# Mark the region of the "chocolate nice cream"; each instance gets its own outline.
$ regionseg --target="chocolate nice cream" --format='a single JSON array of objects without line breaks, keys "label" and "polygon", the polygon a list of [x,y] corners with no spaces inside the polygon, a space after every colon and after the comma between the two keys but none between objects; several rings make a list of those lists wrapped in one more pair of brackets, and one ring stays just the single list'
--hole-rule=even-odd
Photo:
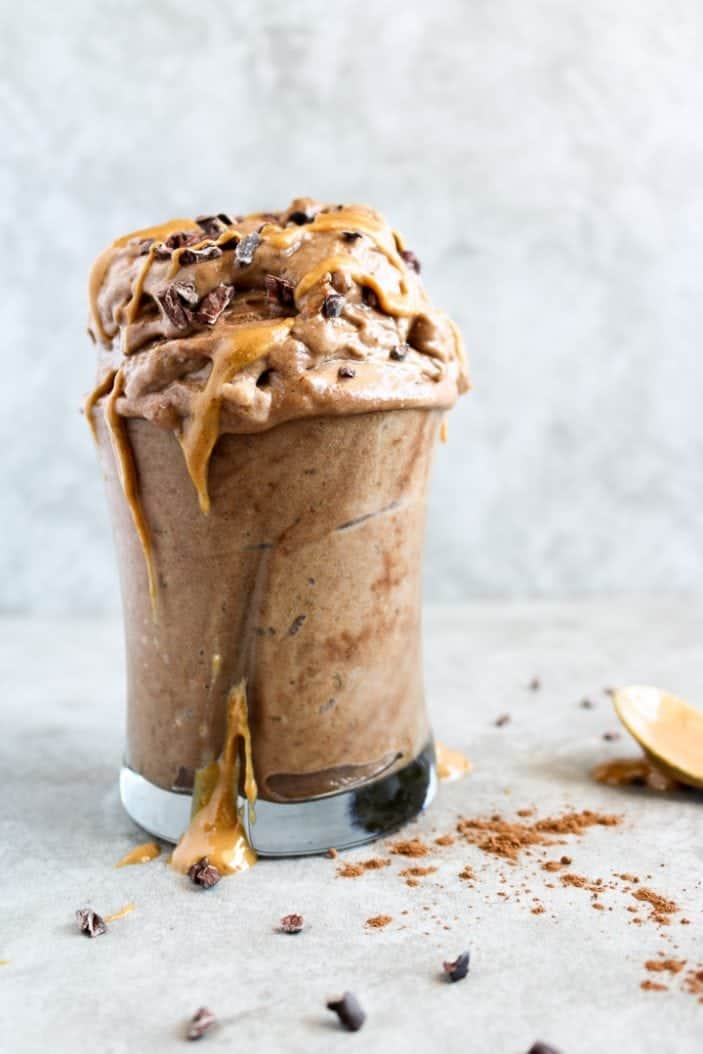
[{"label": "chocolate nice cream", "polygon": [[246,680],[253,763],[259,798],[285,803],[332,793],[392,772],[417,756],[430,739],[423,697],[420,642],[420,578],[427,478],[444,413],[469,386],[460,340],[454,325],[430,304],[422,288],[417,260],[379,214],[363,206],[327,206],[301,198],[283,212],[178,220],[121,238],[100,255],[91,272],[91,332],[99,350],[97,386],[86,404],[105,472],[118,554],[125,616],[128,702],[127,765],[165,789],[191,790],[195,774],[223,751],[227,700],[234,684]]}]

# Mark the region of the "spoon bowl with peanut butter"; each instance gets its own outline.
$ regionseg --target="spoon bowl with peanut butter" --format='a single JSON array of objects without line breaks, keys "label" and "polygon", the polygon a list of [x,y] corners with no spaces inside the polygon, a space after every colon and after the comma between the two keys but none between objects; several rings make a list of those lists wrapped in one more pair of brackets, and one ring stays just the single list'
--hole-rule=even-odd
[{"label": "spoon bowl with peanut butter", "polygon": [[638,742],[652,762],[674,780],[692,787],[703,788],[703,712],[678,697],[652,686],[635,685],[618,689],[614,694],[613,700],[616,713],[624,726]]}]

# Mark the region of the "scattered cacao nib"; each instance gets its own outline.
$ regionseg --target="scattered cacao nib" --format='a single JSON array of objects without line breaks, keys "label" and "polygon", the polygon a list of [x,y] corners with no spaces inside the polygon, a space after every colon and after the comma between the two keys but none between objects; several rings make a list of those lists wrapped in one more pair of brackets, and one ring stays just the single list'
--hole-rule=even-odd
[{"label": "scattered cacao nib", "polygon": [[409,345],[405,344],[401,344],[391,349],[389,355],[390,359],[396,361],[403,361],[407,355],[409,350]]},{"label": "scattered cacao nib", "polygon": [[91,909],[80,909],[76,911],[75,915],[80,931],[88,937],[94,938],[105,933],[107,929],[106,924],[101,916]]},{"label": "scattered cacao nib", "polygon": [[292,282],[279,276],[268,273],[265,277],[265,286],[268,299],[273,302],[278,304],[283,307],[290,308],[295,307],[294,286]]},{"label": "scattered cacao nib", "polygon": [[362,299],[365,304],[370,307],[376,309],[379,307],[379,302],[378,297],[374,290],[366,286],[362,286]]},{"label": "scattered cacao nib", "polygon": [[294,619],[289,627],[287,635],[290,637],[294,636],[298,633],[305,621],[307,616],[304,614],[299,614]]},{"label": "scattered cacao nib", "polygon": [[542,686],[540,677],[534,677],[528,686],[529,690],[535,692],[539,691]]},{"label": "scattered cacao nib", "polygon": [[327,1000],[327,1008],[337,1014],[341,1025],[348,1031],[356,1031],[360,1030],[365,1020],[366,1015],[354,994],[350,992],[345,992],[340,998]]},{"label": "scattered cacao nib", "polygon": [[207,236],[216,237],[223,232],[223,230],[232,225],[232,219],[224,213],[213,215],[203,215],[196,217],[195,221]]},{"label": "scattered cacao nib", "polygon": [[287,222],[293,223],[299,226],[313,222],[314,217],[302,210],[295,210],[289,214]]},{"label": "scattered cacao nib", "polygon": [[242,266],[246,266],[251,264],[255,253],[261,241],[260,235],[255,231],[242,239],[237,245],[235,249],[235,257],[238,263]]},{"label": "scattered cacao nib", "polygon": [[328,294],[325,298],[322,304],[322,313],[325,318],[335,318],[340,316],[344,306],[344,297],[339,294]]},{"label": "scattered cacao nib", "polygon": [[443,970],[449,981],[456,982],[466,977],[469,971],[470,957],[470,951],[465,951],[459,955],[454,962],[443,962]]},{"label": "scattered cacao nib", "polygon": [[342,231],[341,236],[342,240],[346,242],[353,242],[357,240],[362,237],[361,232],[353,231]]},{"label": "scattered cacao nib", "polygon": [[182,251],[179,258],[179,263],[185,266],[219,258],[223,255],[222,249],[217,245],[213,244],[199,249],[193,249],[187,248]]},{"label": "scattered cacao nib", "polygon": [[616,731],[608,731],[602,734],[605,741],[616,741],[620,739],[620,733]]},{"label": "scattered cacao nib", "polygon": [[181,302],[187,306],[192,307],[196,306],[199,302],[200,298],[194,283],[192,282],[177,281],[172,283],[171,287]]},{"label": "scattered cacao nib", "polygon": [[542,1042],[535,1042],[527,1053],[528,1054],[561,1054],[558,1050],[549,1045]]},{"label": "scattered cacao nib", "polygon": [[503,713],[496,718],[494,724],[498,727],[503,727],[511,722],[511,716],[507,713]]},{"label": "scattered cacao nib", "polygon": [[420,262],[416,255],[410,250],[402,250],[400,254],[402,258],[405,262],[408,268],[419,274],[421,270]]},{"label": "scattered cacao nib", "polygon": [[200,1007],[195,1013],[189,1023],[186,1035],[187,1040],[194,1041],[201,1039],[209,1031],[218,1024],[217,1018],[213,1012],[205,1007]]},{"label": "scattered cacao nib", "polygon": [[239,235],[233,235],[224,241],[219,243],[219,247],[224,251],[230,251],[236,249],[236,248],[240,241]]},{"label": "scattered cacao nib", "polygon": [[206,888],[212,888],[221,880],[222,876],[217,868],[209,863],[208,857],[203,857],[192,865],[188,872],[188,876],[193,884]]},{"label": "scattered cacao nib", "polygon": [[197,320],[202,323],[212,325],[219,319],[223,312],[231,303],[234,297],[234,287],[221,284],[207,294],[201,300],[196,313]]},{"label": "scattered cacao nib", "polygon": [[161,306],[165,315],[175,328],[180,330],[184,330],[188,328],[192,321],[192,313],[183,303],[179,295],[175,283],[168,286],[162,293],[157,295],[157,299]]},{"label": "scattered cacao nib", "polygon": [[592,709],[595,707],[595,703],[591,699],[586,697],[582,699],[580,703],[580,707],[586,709]]},{"label": "scattered cacao nib", "polygon": [[341,379],[353,378],[356,374],[354,367],[347,365],[342,365],[338,370],[338,377]]},{"label": "scattered cacao nib", "polygon": [[284,933],[296,934],[302,931],[304,927],[304,919],[302,915],[293,913],[285,916],[280,919],[280,928]]}]

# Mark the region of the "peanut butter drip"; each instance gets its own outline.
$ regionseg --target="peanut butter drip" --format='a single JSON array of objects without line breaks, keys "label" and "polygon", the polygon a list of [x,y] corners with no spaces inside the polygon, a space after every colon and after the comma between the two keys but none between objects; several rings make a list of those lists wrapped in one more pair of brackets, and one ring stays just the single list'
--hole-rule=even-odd
[{"label": "peanut butter drip", "polygon": [[151,841],[137,846],[126,854],[115,866],[117,868],[139,864],[147,863],[159,856],[161,851],[160,846],[156,843]]},{"label": "peanut butter drip", "polygon": [[472,767],[470,761],[460,752],[451,749],[439,742],[435,743],[437,774],[440,781],[449,782],[458,780],[470,772]]},{"label": "peanut butter drip", "polygon": [[251,809],[258,793],[253,771],[245,685],[243,681],[233,688],[228,698],[226,736],[224,748],[218,759],[196,773],[191,823],[179,842],[170,859],[171,866],[179,872],[187,873],[191,866],[204,857],[223,874],[232,874],[253,866],[257,857],[248,842],[238,811],[238,793],[241,772],[240,751],[244,754],[244,771],[243,790]]}]

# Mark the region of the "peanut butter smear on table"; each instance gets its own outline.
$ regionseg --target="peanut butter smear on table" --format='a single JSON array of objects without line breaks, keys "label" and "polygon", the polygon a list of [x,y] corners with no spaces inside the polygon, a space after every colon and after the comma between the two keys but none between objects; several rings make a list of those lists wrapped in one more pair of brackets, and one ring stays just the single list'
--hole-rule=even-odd
[{"label": "peanut butter smear on table", "polygon": [[113,922],[122,918],[134,911],[136,906],[134,903],[128,903],[122,908],[115,912],[104,917],[104,922]]},{"label": "peanut butter smear on table", "polygon": [[209,511],[208,470],[212,451],[222,433],[254,433],[295,418],[358,414],[391,409],[424,408],[449,409],[470,385],[464,353],[456,326],[430,303],[420,281],[418,260],[379,213],[363,205],[325,205],[303,197],[281,212],[231,217],[225,214],[173,221],[119,238],[97,258],[90,275],[90,333],[99,347],[98,379],[84,409],[94,430],[93,414],[104,413],[125,494],[141,542],[154,601],[157,581],[148,526],[140,505],[138,477],[124,420],[139,417],[176,434],[203,513]]},{"label": "peanut butter smear on table", "polygon": [[118,868],[149,862],[159,856],[161,851],[160,847],[155,841],[150,841],[137,846],[126,854],[114,867]]},{"label": "peanut butter smear on table", "polygon": [[222,874],[230,874],[246,870],[256,862],[256,856],[247,839],[238,810],[238,792],[241,771],[240,748],[244,756],[244,792],[251,810],[258,794],[253,771],[245,685],[243,680],[233,688],[227,701],[227,724],[225,745],[219,758],[196,773],[191,823],[174,850],[169,862],[174,869],[185,874],[193,864],[205,857]]},{"label": "peanut butter smear on table", "polygon": [[444,782],[451,782],[462,778],[470,772],[472,767],[471,762],[461,753],[451,749],[436,740],[435,745],[437,774],[439,779]]}]

